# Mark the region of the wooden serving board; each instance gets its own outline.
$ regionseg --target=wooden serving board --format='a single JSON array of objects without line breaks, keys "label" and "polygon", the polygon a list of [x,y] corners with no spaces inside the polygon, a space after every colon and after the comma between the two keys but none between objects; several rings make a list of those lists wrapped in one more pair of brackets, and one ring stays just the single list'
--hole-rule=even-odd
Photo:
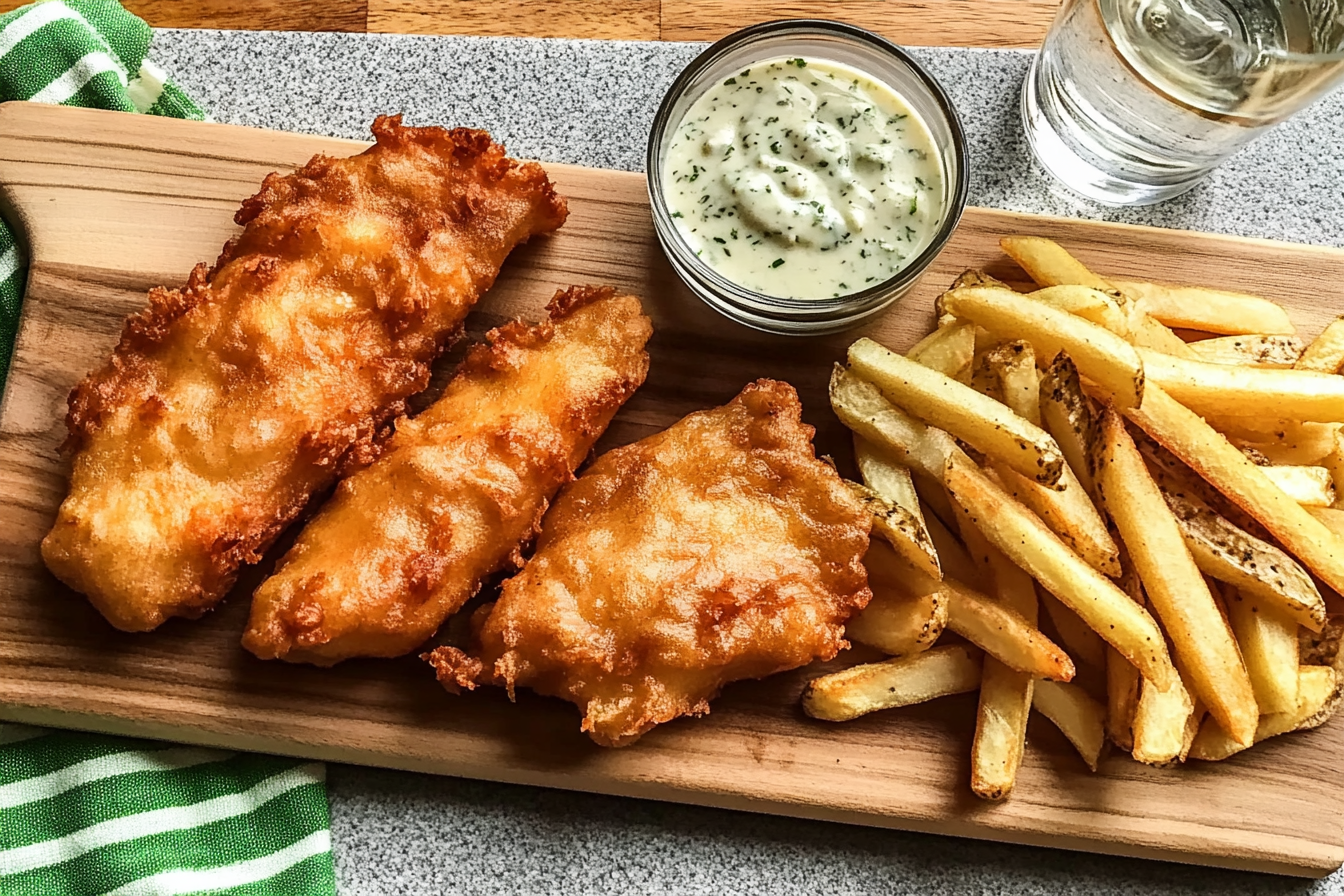
[{"label": "wooden serving board", "polygon": [[[1055,731],[1036,722],[1014,797],[1000,806],[976,800],[966,785],[975,700],[964,696],[837,725],[810,720],[798,710],[798,692],[815,669],[729,686],[708,717],[665,724],[628,749],[601,749],[581,734],[573,706],[523,693],[515,706],[493,688],[456,698],[445,693],[418,659],[348,662],[328,671],[256,660],[238,646],[250,591],[270,562],[251,572],[220,610],[197,622],[173,621],[152,634],[121,634],[45,571],[37,549],[65,492],[66,467],[59,455],[66,396],[74,382],[108,355],[126,315],[142,307],[149,286],[180,283],[197,260],[212,260],[234,228],[231,215],[267,172],[299,166],[317,151],[349,155],[361,147],[353,142],[112,113],[11,104],[0,106],[0,197],[5,215],[26,231],[32,262],[17,351],[0,412],[0,717],[19,721],[430,772],[1043,845],[1319,876],[1344,862],[1344,724],[1278,739],[1224,762],[1157,771],[1116,755],[1091,775]],[[688,411],[721,403],[758,376],[780,377],[798,386],[821,449],[850,464],[848,442],[823,397],[830,364],[856,334],[809,340],[768,337],[740,328],[701,306],[675,278],[654,241],[643,176],[555,165],[549,169],[572,206],[565,228],[516,252],[469,322],[473,335],[513,315],[536,316],[557,286],[603,281],[642,295],[656,326],[649,380],[622,412],[601,447],[624,443],[666,426]],[[1252,289],[1287,304],[1304,333],[1315,333],[1338,309],[1344,252],[1251,240],[970,209],[951,243],[912,294],[867,331],[895,348],[906,348],[932,325],[932,297],[967,265],[1007,271],[997,236],[1018,231],[1055,237],[1100,271]]]}]

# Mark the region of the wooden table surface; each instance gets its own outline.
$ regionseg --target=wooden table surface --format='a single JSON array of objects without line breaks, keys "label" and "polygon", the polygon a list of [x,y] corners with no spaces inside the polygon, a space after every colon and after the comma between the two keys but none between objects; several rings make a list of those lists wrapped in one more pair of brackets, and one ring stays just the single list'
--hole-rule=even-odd
[{"label": "wooden table surface", "polygon": [[[1057,0],[760,0],[464,0],[123,0],[125,7],[157,27],[400,33],[692,41],[713,40],[748,24],[772,19],[804,16],[840,19],[874,30],[899,43],[910,45],[980,47],[1035,47],[1041,42],[1057,7]],[[0,12],[22,5],[25,0],[0,0]]]}]

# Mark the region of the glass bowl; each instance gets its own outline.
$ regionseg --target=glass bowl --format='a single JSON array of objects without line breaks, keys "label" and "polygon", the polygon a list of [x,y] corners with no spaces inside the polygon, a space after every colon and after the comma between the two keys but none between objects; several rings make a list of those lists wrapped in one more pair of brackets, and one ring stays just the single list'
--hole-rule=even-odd
[{"label": "glass bowl", "polygon": [[[945,245],[964,210],[968,186],[966,142],[958,115],[940,84],[901,47],[864,29],[838,22],[807,19],[791,19],[758,24],[733,33],[704,50],[674,81],[655,116],[648,144],[646,168],[653,219],[658,239],[671,265],[693,293],[725,316],[758,330],[795,335],[827,334],[851,328],[883,311],[907,292]],[[690,106],[710,88],[732,74],[763,61],[783,57],[799,57],[830,61],[860,70],[899,93],[926,124],[942,161],[944,219],[924,249],[891,278],[864,290],[832,298],[782,298],[757,292],[733,282],[698,258],[677,229],[664,194],[664,170],[668,145]]]}]

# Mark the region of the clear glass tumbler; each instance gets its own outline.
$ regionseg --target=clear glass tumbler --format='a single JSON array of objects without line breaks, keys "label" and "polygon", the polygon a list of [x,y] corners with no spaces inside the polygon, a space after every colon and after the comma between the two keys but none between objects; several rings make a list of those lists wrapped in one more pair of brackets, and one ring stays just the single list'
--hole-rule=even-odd
[{"label": "clear glass tumbler", "polygon": [[1026,135],[1039,164],[1069,188],[1101,203],[1124,206],[1152,204],[1187,191],[1224,159],[1271,126],[1296,113],[1344,81],[1344,3],[1340,0],[1065,0],[1023,86],[1022,113]]}]

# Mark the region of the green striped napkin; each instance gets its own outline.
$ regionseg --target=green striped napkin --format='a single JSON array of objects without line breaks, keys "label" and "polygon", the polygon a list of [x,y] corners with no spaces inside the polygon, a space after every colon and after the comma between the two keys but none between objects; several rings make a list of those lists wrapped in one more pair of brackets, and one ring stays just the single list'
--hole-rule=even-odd
[{"label": "green striped napkin", "polygon": [[[158,896],[205,893],[256,896],[326,896],[335,890],[323,765],[315,763],[0,723],[0,896]],[[0,16],[0,100],[20,99],[196,119],[204,114],[147,59],[151,29],[112,0],[46,0]],[[0,221],[0,390],[11,355],[25,273],[21,248],[10,230]]]},{"label": "green striped napkin", "polygon": [[7,896],[82,894],[145,896],[210,893],[261,896],[303,896],[335,893],[323,765],[270,757],[0,724],[0,892]]},{"label": "green striped napkin", "polygon": [[[124,10],[116,0],[46,0],[0,15],[0,101],[25,100],[201,120],[205,114],[175,85],[169,83],[164,72],[147,59],[152,29],[142,20]],[[13,345],[25,275],[22,251],[10,229],[0,221],[0,391],[4,383]]]}]

